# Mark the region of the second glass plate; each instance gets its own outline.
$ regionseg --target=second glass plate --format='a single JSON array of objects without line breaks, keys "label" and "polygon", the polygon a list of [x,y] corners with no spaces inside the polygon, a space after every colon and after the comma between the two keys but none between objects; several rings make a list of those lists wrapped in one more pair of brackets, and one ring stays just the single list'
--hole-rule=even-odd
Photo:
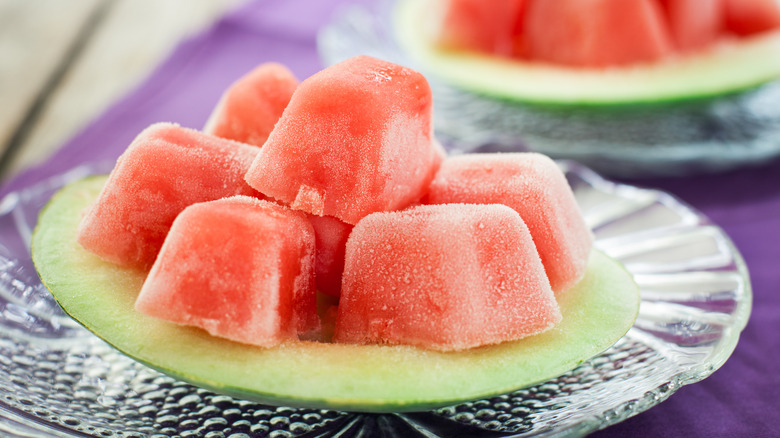
[{"label": "second glass plate", "polygon": [[780,156],[780,90],[780,79],[751,90],[712,98],[654,104],[590,106],[525,104],[484,96],[449,86],[404,51],[397,42],[393,20],[396,1],[382,0],[368,5],[351,5],[341,10],[319,34],[318,49],[327,65],[361,54],[370,55],[414,68],[426,74],[432,87],[435,104],[435,123],[437,135],[451,152],[537,151],[560,159],[574,159],[605,175],[624,177],[674,176],[725,171],[741,166],[761,164]]}]

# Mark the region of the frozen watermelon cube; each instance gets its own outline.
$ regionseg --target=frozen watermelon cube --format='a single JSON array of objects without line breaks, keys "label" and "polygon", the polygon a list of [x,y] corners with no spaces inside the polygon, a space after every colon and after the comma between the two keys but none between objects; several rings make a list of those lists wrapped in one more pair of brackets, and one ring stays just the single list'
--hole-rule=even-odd
[{"label": "frozen watermelon cube", "polygon": [[431,186],[425,202],[431,204],[461,203],[498,204],[507,205],[519,213],[530,230],[553,289],[559,291],[572,287],[584,274],[592,244],[592,235],[583,218],[567,180],[555,162],[546,156],[535,153],[511,153],[507,154],[468,154],[450,157],[445,160]]},{"label": "frozen watermelon cube", "polygon": [[774,0],[723,0],[725,26],[728,31],[740,36],[747,36],[764,32],[780,29],[780,4]]},{"label": "frozen watermelon cube", "polygon": [[443,158],[443,151],[432,135],[432,100],[430,87],[422,75],[408,68],[366,56],[358,56],[327,68],[304,80],[295,91],[289,104],[246,176],[247,183],[266,195],[310,214],[333,216],[352,225],[371,212],[394,210],[404,207],[421,197]]},{"label": "frozen watermelon cube", "polygon": [[724,11],[723,0],[660,0],[659,3],[664,11],[672,41],[678,50],[686,52],[702,49],[716,42],[721,35],[724,27]]},{"label": "frozen watermelon cube", "polygon": [[318,291],[336,297],[340,295],[341,284],[345,253],[346,243],[353,226],[331,216],[318,216],[309,214],[308,217],[315,231],[316,249],[316,283]]},{"label": "frozen watermelon cube", "polygon": [[546,331],[561,319],[558,306],[529,232],[518,213],[504,205],[447,204],[414,207],[406,210],[368,215],[355,226],[347,242],[345,266],[334,337],[337,342],[364,344],[369,343],[406,344],[443,351],[459,350],[516,339]]},{"label": "frozen watermelon cube", "polygon": [[519,34],[527,0],[444,0],[442,6],[441,23],[438,23],[437,44],[446,49],[463,50],[469,50],[506,56],[510,56],[516,52],[516,34]]},{"label": "frozen watermelon cube", "polygon": [[236,81],[224,93],[211,115],[204,128],[204,132],[217,136],[258,146],[262,146],[283,112],[298,84],[298,80],[287,67],[276,63],[264,63]]},{"label": "frozen watermelon cube", "polygon": [[313,230],[305,215],[280,205],[246,196],[237,196],[214,201],[193,204],[185,209],[175,220],[156,261],[143,285],[135,305],[139,312],[175,323],[199,327],[213,335],[248,344],[270,347],[318,328],[314,274],[315,243]]},{"label": "frozen watermelon cube", "polygon": [[555,63],[574,67],[597,68],[655,62],[673,53],[672,39],[660,5],[656,0],[529,0],[523,20],[525,54],[534,61]]},{"label": "frozen watermelon cube", "polygon": [[262,196],[245,183],[243,177],[259,148],[205,134],[173,124],[161,123],[151,126],[139,134],[119,159],[97,201],[87,210],[78,230],[78,241],[86,249],[109,261],[123,266],[147,269],[151,266],[175,217],[187,206],[194,203],[236,195]]}]

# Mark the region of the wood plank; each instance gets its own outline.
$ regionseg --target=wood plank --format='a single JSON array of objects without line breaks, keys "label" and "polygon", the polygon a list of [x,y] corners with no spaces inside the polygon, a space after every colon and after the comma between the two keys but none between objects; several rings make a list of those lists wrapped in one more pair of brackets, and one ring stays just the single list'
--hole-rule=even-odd
[{"label": "wood plank", "polygon": [[45,91],[46,86],[69,55],[68,51],[87,20],[103,0],[74,0],[66,2],[59,0],[0,0],[0,101],[4,103],[0,107],[0,148],[4,148],[8,143],[22,122]]},{"label": "wood plank", "polygon": [[[229,9],[236,7],[244,0],[117,0],[74,66],[64,78],[60,87],[56,90],[32,133],[26,140],[10,165],[8,174],[14,173],[45,158],[115,100],[138,84],[175,46],[181,39],[209,25]],[[139,39],[139,30],[143,36]]]}]

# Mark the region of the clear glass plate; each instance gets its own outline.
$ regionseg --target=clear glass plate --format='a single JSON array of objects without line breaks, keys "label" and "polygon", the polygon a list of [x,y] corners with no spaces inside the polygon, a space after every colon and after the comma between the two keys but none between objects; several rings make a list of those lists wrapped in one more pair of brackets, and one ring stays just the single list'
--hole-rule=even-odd
[{"label": "clear glass plate", "polygon": [[640,285],[642,300],[636,325],[613,347],[558,378],[507,394],[428,412],[380,415],[266,406],[213,393],[170,378],[125,357],[66,317],[36,277],[27,245],[39,211],[53,193],[66,182],[88,174],[108,172],[110,165],[86,165],[9,195],[0,204],[0,435],[14,437],[244,437],[341,436],[472,436],[476,437],[579,436],[613,424],[662,402],[683,385],[700,381],[722,365],[731,355],[751,310],[751,290],[745,263],[727,236],[700,214],[666,193],[608,182],[590,170],[570,162],[561,162],[585,217],[594,232],[598,247],[624,264]]},{"label": "clear glass plate", "polygon": [[402,49],[397,42],[393,24],[394,0],[381,0],[367,5],[351,5],[343,9],[318,34],[318,49],[326,64],[332,64],[355,55],[366,54],[412,67],[426,74],[433,92],[435,105],[435,123],[437,135],[451,152],[536,151],[561,159],[574,159],[605,175],[625,177],[672,176],[725,171],[741,166],[760,164],[780,156],[780,99],[780,79],[749,91],[714,98],[658,104],[609,106],[535,105],[496,99],[448,86]]}]

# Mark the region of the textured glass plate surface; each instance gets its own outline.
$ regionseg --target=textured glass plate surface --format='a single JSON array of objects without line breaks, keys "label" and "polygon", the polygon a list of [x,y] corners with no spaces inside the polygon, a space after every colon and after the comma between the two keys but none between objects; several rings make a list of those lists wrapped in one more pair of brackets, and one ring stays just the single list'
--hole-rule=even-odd
[{"label": "textured glass plate surface", "polygon": [[724,233],[697,212],[665,193],[607,182],[588,169],[569,162],[561,163],[600,249],[624,263],[641,288],[642,301],[636,325],[614,347],[554,380],[503,395],[428,412],[378,415],[266,406],[215,394],[172,379],[123,356],[65,316],[34,274],[27,246],[39,211],[56,189],[68,181],[92,173],[106,173],[111,166],[87,165],[5,197],[0,204],[0,431],[1,436],[191,437],[330,436],[472,436],[477,437],[578,436],[613,424],[662,402],[681,386],[702,380],[723,364],[732,353],[751,310],[751,288],[742,258]]},{"label": "textured glass plate surface", "polygon": [[398,46],[392,21],[394,1],[383,0],[369,6],[353,5],[342,10],[318,35],[319,52],[328,65],[359,54],[366,54],[412,67],[426,74],[434,94],[436,131],[450,152],[533,150],[558,158],[574,159],[605,175],[636,177],[717,172],[741,166],[762,163],[780,156],[780,79],[750,91],[713,98],[661,104],[605,106],[543,106],[506,101],[483,96],[448,86]]}]

